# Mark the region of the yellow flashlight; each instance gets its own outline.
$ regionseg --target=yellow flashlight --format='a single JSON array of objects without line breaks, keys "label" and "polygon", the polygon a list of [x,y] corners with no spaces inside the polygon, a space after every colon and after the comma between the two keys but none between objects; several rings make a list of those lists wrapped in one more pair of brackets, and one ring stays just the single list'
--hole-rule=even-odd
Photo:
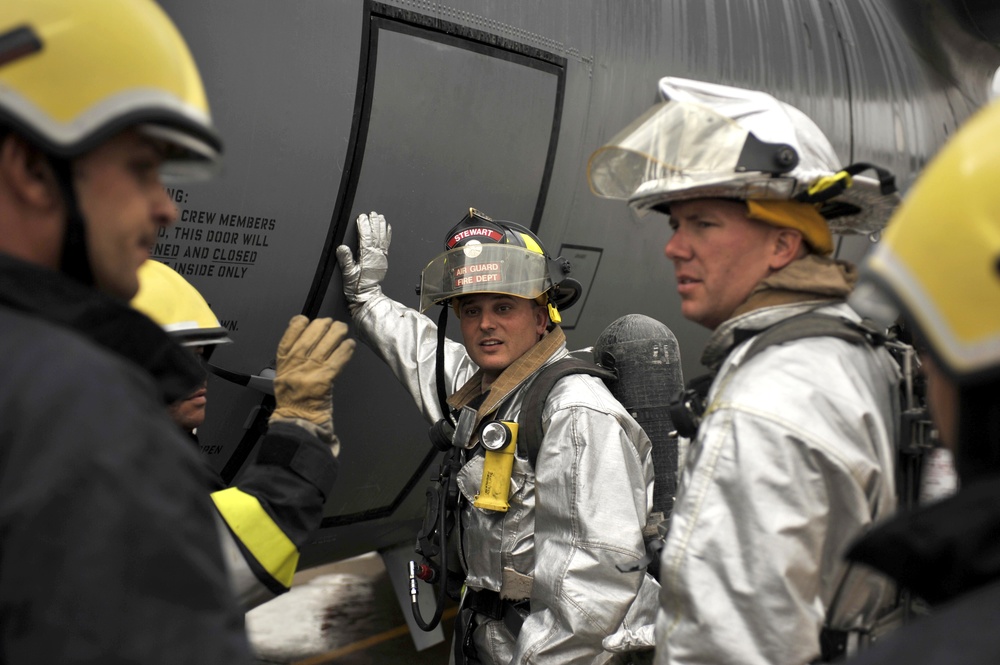
[{"label": "yellow flashlight", "polygon": [[490,421],[483,426],[480,433],[480,441],[486,451],[480,491],[476,496],[473,505],[478,508],[506,513],[509,507],[510,482],[516,446],[518,423],[508,421]]}]

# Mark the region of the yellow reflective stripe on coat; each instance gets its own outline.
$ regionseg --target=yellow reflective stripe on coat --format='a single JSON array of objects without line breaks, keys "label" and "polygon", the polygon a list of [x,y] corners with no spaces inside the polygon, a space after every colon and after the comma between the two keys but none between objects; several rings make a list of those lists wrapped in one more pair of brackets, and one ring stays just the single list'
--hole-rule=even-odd
[{"label": "yellow reflective stripe on coat", "polygon": [[276,580],[288,589],[291,585],[299,558],[299,553],[295,545],[278,526],[264,509],[257,498],[233,487],[212,493],[212,498],[217,508],[229,527],[245,547],[249,550],[264,569]]}]

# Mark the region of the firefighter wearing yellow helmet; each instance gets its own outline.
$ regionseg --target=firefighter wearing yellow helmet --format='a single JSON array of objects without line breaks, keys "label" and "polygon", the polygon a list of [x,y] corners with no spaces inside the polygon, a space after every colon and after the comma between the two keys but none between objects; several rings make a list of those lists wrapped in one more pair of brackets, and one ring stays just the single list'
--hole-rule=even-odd
[{"label": "firefighter wearing yellow helmet", "polygon": [[706,404],[690,415],[692,444],[674,507],[662,561],[663,590],[656,634],[656,662],[662,665],[696,662],[803,663],[826,657],[873,625],[890,598],[885,585],[872,575],[859,574],[842,561],[846,542],[895,508],[894,461],[898,406],[896,367],[886,350],[871,343],[858,315],[844,302],[856,281],[855,267],[832,257],[834,233],[869,233],[882,227],[898,199],[889,172],[866,163],[843,166],[825,135],[806,114],[766,93],[668,76],[658,86],[664,101],[633,122],[591,157],[587,176],[595,194],[625,200],[634,213],[668,222],[673,232],[664,252],[674,268],[681,315],[713,331],[701,359],[711,372],[696,398],[688,394],[680,405]]},{"label": "firefighter wearing yellow helmet", "polygon": [[[339,443],[333,431],[332,392],[334,380],[353,353],[355,342],[346,338],[347,325],[324,318],[309,322],[299,315],[293,319],[279,345],[274,390],[277,404],[255,463],[245,470],[235,486],[225,488],[220,479],[211,497],[226,526],[220,530],[232,585],[242,606],[247,610],[290,589],[301,549],[321,523],[322,508],[336,478]],[[161,261],[149,260],[139,270],[140,288],[131,305],[161,326],[170,336],[207,362],[213,347],[232,341],[199,291],[181,275]],[[168,405],[174,422],[199,445],[196,430],[206,419],[207,379],[191,394]]]},{"label": "firefighter wearing yellow helmet", "polygon": [[[149,259],[139,269],[139,291],[131,301],[132,307],[146,314],[181,345],[193,349],[196,354],[206,362],[217,344],[232,342],[227,331],[220,323],[201,294],[182,276],[164,263]],[[171,416],[185,432],[195,436],[197,428],[205,421],[207,401],[207,376],[193,392],[169,405]]]},{"label": "firefighter wearing yellow helmet", "polygon": [[156,325],[127,306],[138,287],[137,269],[148,257],[159,231],[173,222],[177,212],[163,185],[161,175],[206,176],[218,168],[221,150],[198,71],[184,40],[164,12],[152,0],[6,0],[0,4],[0,343],[8,351],[0,362],[0,418],[4,424],[4,479],[1,483],[3,551],[0,555],[0,610],[6,618],[0,644],[4,662],[250,663],[241,614],[229,586],[202,461],[168,418],[163,404],[191,392],[202,378],[198,363]]},{"label": "firefighter wearing yellow helmet", "polygon": [[[148,0],[129,2],[114,0],[71,4],[56,0],[7,3],[2,16],[4,35],[0,64],[0,126],[20,137],[46,158],[64,201],[66,222],[59,261],[61,271],[86,284],[93,283],[122,297],[130,297],[136,288],[134,274],[141,262],[136,251],[114,258],[104,242],[88,224],[106,224],[115,211],[87,201],[87,190],[78,191],[80,165],[73,162],[100,146],[106,151],[116,147],[144,145],[156,155],[149,167],[154,184],[159,185],[158,173],[174,179],[203,179],[215,173],[221,161],[221,143],[213,126],[199,72],[181,36],[160,8]],[[153,214],[159,226],[174,208],[163,191]],[[149,237],[138,237],[136,243],[151,243]]]},{"label": "firefighter wearing yellow helmet", "polygon": [[1000,105],[994,103],[969,119],[922,173],[889,224],[883,239],[862,266],[856,305],[875,316],[900,315],[914,330],[926,377],[928,404],[943,444],[953,451],[961,486],[957,494],[886,523],[854,545],[850,558],[881,571],[935,607],[931,615],[890,637],[856,662],[966,665],[994,660],[1000,645],[991,617],[1000,600],[1000,569],[995,555],[1000,524],[1000,323],[1000,194],[996,188],[1000,159],[995,140],[1000,133]]},{"label": "firefighter wearing yellow helmet", "polygon": [[164,263],[149,259],[139,269],[139,290],[131,301],[131,305],[151,318],[182,345],[191,347],[208,346],[232,342],[227,330],[221,324],[200,292],[181,275]]},{"label": "firefighter wearing yellow helmet", "polygon": [[[441,306],[437,324],[419,311],[402,305],[381,292],[392,229],[377,212],[357,218],[358,253],[345,245],[336,250],[357,335],[386,362],[432,424],[451,417],[457,422],[448,435],[437,438],[459,495],[454,517],[462,554],[457,582],[467,587],[457,622],[456,653],[458,662],[505,663],[526,661],[604,663],[608,658],[601,640],[624,625],[652,627],[659,584],[639,565],[624,574],[618,570],[645,558],[643,531],[651,511],[653,471],[650,440],[598,377],[573,374],[556,381],[543,406],[544,435],[534,465],[517,437],[526,389],[545,367],[568,357],[559,311],[574,304],[580,287],[569,278],[569,262],[549,255],[536,235],[519,224],[497,220],[473,209],[445,236],[444,252],[428,263],[421,277],[420,310]],[[440,608],[446,586],[441,570],[452,570],[447,561],[429,562],[420,570],[438,575]],[[448,546],[424,532],[420,537],[421,551],[429,558],[437,548],[447,558]],[[448,340],[443,331],[451,311],[457,312],[463,344]],[[442,505],[441,520],[453,523]]]}]

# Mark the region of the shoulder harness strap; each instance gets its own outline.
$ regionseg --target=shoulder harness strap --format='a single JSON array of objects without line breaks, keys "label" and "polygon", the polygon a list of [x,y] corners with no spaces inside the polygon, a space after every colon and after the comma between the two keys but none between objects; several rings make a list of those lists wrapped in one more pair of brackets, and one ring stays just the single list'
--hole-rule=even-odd
[{"label": "shoulder harness strap", "polygon": [[[845,340],[852,344],[877,346],[885,343],[886,337],[865,322],[856,322],[846,318],[813,312],[807,312],[786,319],[760,331],[736,330],[736,344],[753,339],[740,361],[741,366],[769,347],[804,338],[829,336]],[[672,420],[679,435],[689,438],[695,437],[701,420],[710,406],[706,401],[709,390],[716,377],[716,372],[690,379],[681,395],[669,406]]]},{"label": "shoulder harness strap", "polygon": [[846,318],[812,312],[808,312],[784,320],[756,334],[753,341],[741,360],[741,365],[769,347],[800,339],[814,337],[835,337],[856,345],[868,344],[874,346],[884,344],[886,338],[875,329],[864,322],[856,322]]},{"label": "shoulder harness strap", "polygon": [[544,434],[542,424],[542,412],[549,393],[557,381],[570,374],[586,374],[598,377],[606,381],[617,379],[616,375],[613,371],[597,365],[590,361],[570,356],[559,360],[541,369],[527,389],[522,403],[519,426],[518,447],[520,452],[527,457],[533,469],[534,467]]}]

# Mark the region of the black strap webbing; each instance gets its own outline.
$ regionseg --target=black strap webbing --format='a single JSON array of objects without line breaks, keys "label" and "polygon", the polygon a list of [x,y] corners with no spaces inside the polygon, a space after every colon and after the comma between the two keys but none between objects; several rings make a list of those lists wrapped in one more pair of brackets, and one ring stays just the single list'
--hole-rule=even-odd
[{"label": "black strap webbing", "polygon": [[762,331],[754,336],[754,340],[740,361],[742,365],[768,347],[804,338],[817,337],[835,337],[856,345],[872,344],[877,345],[884,342],[884,338],[874,329],[848,319],[810,312],[786,319]]},{"label": "black strap webbing", "polygon": [[436,377],[436,391],[440,407],[444,418],[454,425],[456,421],[451,417],[451,410],[447,402],[447,391],[445,375],[445,341],[449,307],[446,302],[442,307],[437,324],[437,340],[435,373]]},{"label": "black strap webbing", "polygon": [[590,361],[570,356],[559,360],[541,369],[536,377],[528,387],[523,400],[519,422],[518,448],[520,452],[525,455],[534,469],[543,437],[542,412],[549,393],[556,382],[570,374],[586,374],[598,377],[606,381],[617,379],[616,373]]}]

